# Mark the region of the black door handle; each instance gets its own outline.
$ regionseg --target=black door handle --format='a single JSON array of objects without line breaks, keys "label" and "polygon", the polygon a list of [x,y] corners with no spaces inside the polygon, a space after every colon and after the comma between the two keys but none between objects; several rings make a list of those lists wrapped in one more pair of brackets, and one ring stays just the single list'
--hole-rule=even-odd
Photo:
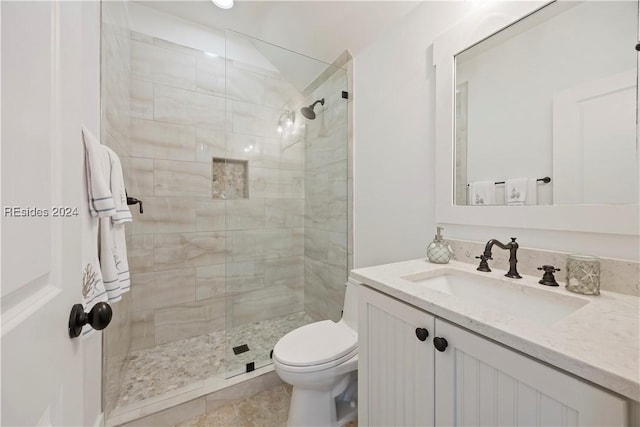
[{"label": "black door handle", "polygon": [[108,326],[112,318],[112,310],[109,304],[105,302],[98,302],[89,313],[85,313],[82,304],[76,304],[72,307],[68,325],[70,338],[74,338],[79,336],[84,325],[89,324],[93,329],[102,330]]}]

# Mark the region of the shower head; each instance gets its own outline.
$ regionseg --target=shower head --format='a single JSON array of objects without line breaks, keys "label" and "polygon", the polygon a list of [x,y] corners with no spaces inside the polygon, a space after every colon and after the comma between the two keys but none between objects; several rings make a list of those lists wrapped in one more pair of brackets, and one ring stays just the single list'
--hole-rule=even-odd
[{"label": "shower head", "polygon": [[321,99],[316,101],[312,104],[310,106],[301,108],[301,114],[306,118],[310,120],[311,120],[315,119],[316,115],[314,111],[314,109],[315,105],[319,103],[324,106],[325,99],[323,98]]}]

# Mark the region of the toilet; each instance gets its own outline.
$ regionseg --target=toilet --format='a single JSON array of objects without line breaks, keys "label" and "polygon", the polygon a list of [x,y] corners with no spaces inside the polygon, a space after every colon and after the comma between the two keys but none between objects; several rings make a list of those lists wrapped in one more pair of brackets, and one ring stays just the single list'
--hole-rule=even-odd
[{"label": "toilet", "polygon": [[357,295],[359,284],[351,279],[345,284],[346,288],[342,319],[337,323],[330,320],[320,321],[303,326],[290,332],[280,339],[273,349],[273,363],[275,371],[283,381],[293,386],[287,426],[341,426],[354,419],[357,414],[357,370],[358,366],[357,313]]}]

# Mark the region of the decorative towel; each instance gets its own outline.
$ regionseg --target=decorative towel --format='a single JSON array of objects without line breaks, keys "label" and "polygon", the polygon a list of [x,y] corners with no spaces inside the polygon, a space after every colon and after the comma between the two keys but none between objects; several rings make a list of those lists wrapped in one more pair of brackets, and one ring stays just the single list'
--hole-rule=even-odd
[{"label": "decorative towel", "polygon": [[108,180],[110,165],[107,157],[103,155],[102,146],[96,137],[86,128],[82,126],[82,131],[86,155],[85,162],[88,191],[89,209],[92,216],[102,217],[113,216],[116,212],[115,205],[110,188],[111,186]]},{"label": "decorative towel", "polygon": [[514,178],[510,179],[505,179],[505,204],[511,206],[520,205],[524,205],[527,199],[528,178]]},{"label": "decorative towel", "polygon": [[492,181],[478,181],[476,182],[472,182],[469,186],[469,205],[495,205],[495,183]]},{"label": "decorative towel", "polygon": [[124,224],[132,221],[132,216],[127,206],[121,164],[117,154],[106,146],[102,146],[103,154],[107,159],[110,165],[108,178],[110,183],[110,190],[114,196],[116,209],[113,216],[100,219],[99,239],[100,243],[100,262],[104,285],[110,303],[117,302],[122,298],[121,294],[130,290],[130,278],[127,257],[126,242]]}]

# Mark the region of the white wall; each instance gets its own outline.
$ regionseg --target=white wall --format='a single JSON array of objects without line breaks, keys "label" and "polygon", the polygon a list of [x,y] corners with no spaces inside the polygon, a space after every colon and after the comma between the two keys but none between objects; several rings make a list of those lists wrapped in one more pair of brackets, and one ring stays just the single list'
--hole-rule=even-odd
[{"label": "white wall", "polygon": [[426,256],[426,248],[435,233],[435,176],[434,171],[435,147],[434,124],[435,82],[429,47],[437,35],[453,24],[470,7],[466,2],[427,2],[414,10],[407,18],[354,57],[354,268]]},{"label": "white wall", "polygon": [[[419,7],[408,17],[373,43],[354,58],[354,268],[422,257],[435,232],[435,137],[434,133],[435,101],[434,80],[427,53],[429,47],[441,32],[445,31],[476,6],[473,2],[437,3],[428,2]],[[484,242],[491,238],[506,239],[515,235],[523,247],[594,254],[600,256],[638,261],[639,252],[638,237],[629,236],[484,227],[453,224],[445,224],[445,237]]]}]

